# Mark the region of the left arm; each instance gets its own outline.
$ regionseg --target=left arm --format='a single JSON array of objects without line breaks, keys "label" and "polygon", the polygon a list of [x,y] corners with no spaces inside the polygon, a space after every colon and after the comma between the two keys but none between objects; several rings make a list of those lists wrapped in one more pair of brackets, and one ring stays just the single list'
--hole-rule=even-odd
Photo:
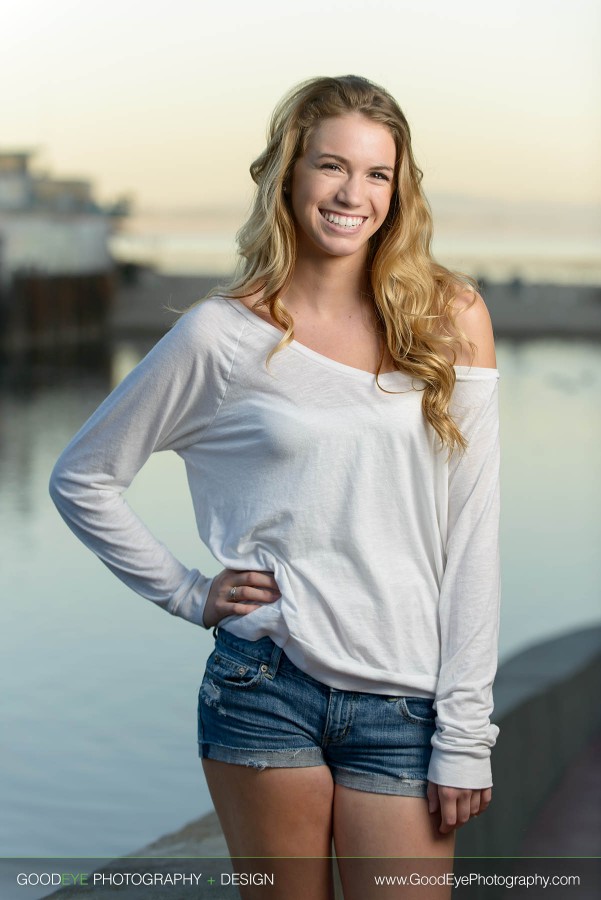
[{"label": "left arm", "polygon": [[475,367],[477,371],[463,375],[454,395],[451,411],[468,442],[466,452],[454,451],[449,464],[448,518],[445,571],[441,588],[439,606],[441,661],[436,698],[437,730],[432,740],[428,795],[431,813],[441,809],[441,832],[446,833],[484,810],[490,801],[491,789],[490,751],[499,730],[488,718],[492,710],[492,684],[496,670],[500,587],[499,530],[499,459],[498,376],[492,327],[487,308],[479,295],[471,306],[462,303],[469,295],[457,298],[460,305],[457,323],[478,348],[474,359],[467,344],[454,364]]}]

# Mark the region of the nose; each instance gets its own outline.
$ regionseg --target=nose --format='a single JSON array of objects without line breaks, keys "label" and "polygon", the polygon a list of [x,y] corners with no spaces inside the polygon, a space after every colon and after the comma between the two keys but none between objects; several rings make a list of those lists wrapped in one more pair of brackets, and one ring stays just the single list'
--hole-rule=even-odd
[{"label": "nose", "polygon": [[364,199],[364,182],[359,174],[353,175],[349,174],[339,186],[337,198],[340,202],[350,207],[360,207]]}]

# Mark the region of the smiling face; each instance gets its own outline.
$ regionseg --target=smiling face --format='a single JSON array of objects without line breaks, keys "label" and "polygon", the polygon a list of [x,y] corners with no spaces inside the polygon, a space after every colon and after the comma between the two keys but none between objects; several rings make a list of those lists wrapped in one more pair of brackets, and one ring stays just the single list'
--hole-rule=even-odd
[{"label": "smiling face", "polygon": [[393,192],[396,151],[395,142],[388,128],[358,113],[323,119],[311,132],[304,155],[294,164],[291,186],[291,203],[296,225],[298,249],[317,251],[330,256],[347,257],[356,254],[366,258],[369,238],[381,227],[387,216]]}]

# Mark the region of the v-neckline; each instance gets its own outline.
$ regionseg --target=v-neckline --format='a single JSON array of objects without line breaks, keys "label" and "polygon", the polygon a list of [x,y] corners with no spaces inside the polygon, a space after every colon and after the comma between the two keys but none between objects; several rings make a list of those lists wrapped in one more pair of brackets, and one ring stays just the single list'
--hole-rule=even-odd
[{"label": "v-neckline", "polygon": [[[346,374],[374,383],[377,376],[372,372],[347,365],[322,354],[303,344],[294,338],[288,346],[292,349],[306,356],[319,364]],[[265,332],[281,338],[284,332],[252,311],[239,298],[227,297],[220,297],[246,317],[248,321],[260,328]],[[499,368],[470,366],[466,365],[453,365],[458,380],[481,380],[485,378],[499,378]],[[401,379],[412,381],[415,377],[399,370],[378,374],[378,380],[387,379],[393,383]]]},{"label": "v-neckline", "polygon": [[[303,354],[324,366],[335,369],[349,375],[374,382],[377,374],[369,371],[348,365],[316,351],[295,339],[293,339],[288,346],[292,349]],[[241,312],[249,321],[270,334],[276,335],[281,339],[284,333],[277,327],[260,316],[249,308],[239,298],[224,297],[225,300]],[[378,380],[387,379],[397,380],[399,376],[406,379],[412,377],[399,370],[379,373]]]}]

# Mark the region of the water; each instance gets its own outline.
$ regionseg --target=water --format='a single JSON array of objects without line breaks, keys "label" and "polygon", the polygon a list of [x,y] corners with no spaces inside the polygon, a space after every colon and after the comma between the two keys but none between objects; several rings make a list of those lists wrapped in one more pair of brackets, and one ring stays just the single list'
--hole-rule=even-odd
[{"label": "water", "polygon": [[[433,251],[444,265],[474,273],[491,281],[510,281],[516,277],[535,282],[598,285],[601,281],[601,219],[598,207],[575,207],[553,203],[529,205],[441,195],[431,197],[435,224]],[[222,276],[231,274],[236,261],[235,234],[246,218],[246,209],[209,211],[204,210],[139,212],[124,220],[110,240],[111,253],[118,260],[133,261],[152,266],[165,273],[200,273]]]},{"label": "water", "polygon": [[[2,561],[1,581],[2,741],[0,852],[6,856],[112,856],[133,851],[212,808],[196,749],[196,706],[198,686],[213,634],[171,616],[126,589],[67,530],[47,495],[47,480],[54,461],[69,439],[141,352],[123,344],[97,367],[29,368],[18,388],[5,382],[0,393],[4,433],[0,445]],[[597,460],[601,436],[601,346],[597,343],[552,341],[498,342],[503,446],[502,505],[503,602],[501,659],[536,641],[600,620],[601,474]],[[183,465],[174,453],[153,456],[128,491],[128,500],[153,531],[187,564],[213,575],[218,567],[198,541]]]}]

